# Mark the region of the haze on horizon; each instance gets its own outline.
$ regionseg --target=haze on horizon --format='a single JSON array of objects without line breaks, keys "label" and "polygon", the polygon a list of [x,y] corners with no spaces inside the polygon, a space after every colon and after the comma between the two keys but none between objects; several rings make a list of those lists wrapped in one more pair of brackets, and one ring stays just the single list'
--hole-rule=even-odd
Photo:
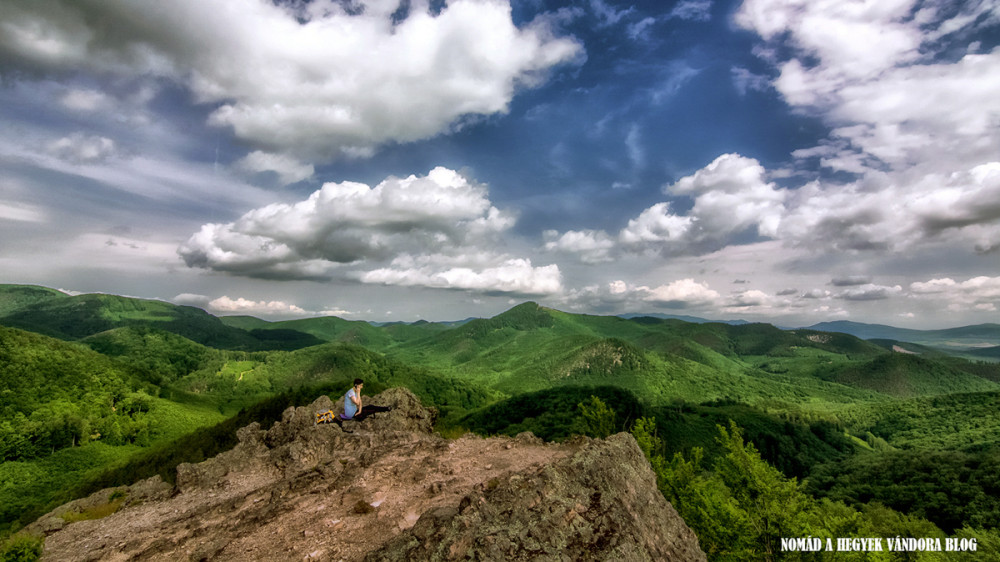
[{"label": "haze on horizon", "polygon": [[878,0],[823,2],[804,0],[557,1],[553,0],[193,0],[120,2],[53,0],[4,0],[0,13],[0,283],[33,283],[72,292],[106,292],[200,306],[217,315],[246,314],[272,319],[325,315],[368,320],[444,320],[492,316],[526,299],[564,311],[600,314],[648,312],[802,325],[839,319],[925,329],[998,321],[1000,282],[1000,1]]}]

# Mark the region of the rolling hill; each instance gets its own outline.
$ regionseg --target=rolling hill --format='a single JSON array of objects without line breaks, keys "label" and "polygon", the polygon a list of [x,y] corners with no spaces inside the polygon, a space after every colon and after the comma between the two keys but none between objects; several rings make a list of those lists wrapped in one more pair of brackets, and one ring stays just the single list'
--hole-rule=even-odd
[{"label": "rolling hill", "polygon": [[294,349],[323,343],[311,335],[284,329],[277,331],[250,331],[226,325],[218,318],[198,308],[178,305],[156,300],[139,299],[105,294],[85,294],[76,296],[56,295],[44,296],[36,291],[25,296],[25,292],[6,288],[6,294],[21,295],[20,299],[9,298],[7,302],[9,311],[0,317],[0,324],[35,332],[65,340],[78,340],[106,331],[123,327],[149,327],[176,334],[201,344],[221,349],[255,350],[272,349]]},{"label": "rolling hill", "polygon": [[32,285],[4,285],[0,284],[0,317],[8,314],[22,307],[32,304],[70,296],[58,290]]}]

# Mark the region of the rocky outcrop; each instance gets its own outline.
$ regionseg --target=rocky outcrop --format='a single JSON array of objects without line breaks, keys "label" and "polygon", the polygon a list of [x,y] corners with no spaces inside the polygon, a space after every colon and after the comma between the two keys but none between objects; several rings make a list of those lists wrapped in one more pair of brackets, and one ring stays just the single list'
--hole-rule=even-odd
[{"label": "rocky outcrop", "polygon": [[581,560],[626,560],[635,561],[704,560],[696,538],[657,489],[655,479],[634,439],[622,432],[605,440],[582,439],[576,442],[576,453],[533,471],[520,472],[489,480],[482,488],[464,497],[457,506],[448,506],[425,512],[412,528],[401,534],[381,549],[368,555],[365,561],[428,560],[530,560],[572,561]]},{"label": "rocky outcrop", "polygon": [[[315,411],[341,406],[324,396],[308,407],[287,409],[281,421],[265,432],[255,423],[240,430],[238,446],[203,463],[179,465],[176,487],[153,479],[128,487],[110,489],[59,508],[36,522],[34,530],[48,533],[43,559],[56,560],[514,560],[705,560],[694,535],[656,489],[654,476],[632,437],[622,433],[601,441],[582,438],[564,444],[546,444],[528,434],[512,438],[483,438],[470,435],[449,441],[431,433],[434,414],[405,389],[390,389],[367,401],[394,408],[360,422],[315,425]],[[96,513],[110,506],[119,510],[103,518],[66,523],[68,513]]]}]

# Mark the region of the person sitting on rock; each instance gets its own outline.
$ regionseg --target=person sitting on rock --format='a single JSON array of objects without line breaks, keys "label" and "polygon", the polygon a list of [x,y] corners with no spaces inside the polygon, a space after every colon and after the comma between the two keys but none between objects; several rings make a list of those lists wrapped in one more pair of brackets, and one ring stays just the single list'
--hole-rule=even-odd
[{"label": "person sitting on rock", "polygon": [[363,420],[373,413],[390,411],[392,407],[372,406],[363,407],[361,395],[361,390],[364,384],[363,379],[357,378],[354,381],[354,385],[345,395],[344,404],[345,412],[340,417],[345,420],[349,419],[359,421]]}]

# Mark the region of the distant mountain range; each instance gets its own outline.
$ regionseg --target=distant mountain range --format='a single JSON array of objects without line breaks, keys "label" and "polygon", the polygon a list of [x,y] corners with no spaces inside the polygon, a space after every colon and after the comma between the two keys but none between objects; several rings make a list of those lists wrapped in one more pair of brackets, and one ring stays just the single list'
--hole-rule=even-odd
[{"label": "distant mountain range", "polygon": [[684,315],[673,315],[658,313],[628,313],[619,315],[619,317],[629,319],[643,317],[648,317],[660,319],[671,319],[700,324],[717,322],[732,325],[741,325],[750,323],[744,320],[712,320],[699,317]]},{"label": "distant mountain range", "polygon": [[899,328],[878,324],[869,324],[846,321],[820,322],[807,328],[819,331],[844,333],[868,340],[875,339],[894,340],[919,344],[953,352],[962,352],[966,354],[983,357],[1000,357],[1000,324],[990,323],[935,330],[918,330]]},{"label": "distant mountain range", "polygon": [[[475,318],[445,322],[398,322],[382,323],[345,320],[334,316],[273,322],[250,316],[214,316],[194,307],[174,305],[163,301],[140,299],[104,294],[69,295],[53,289],[29,285],[0,285],[0,324],[29,330],[66,340],[75,340],[118,327],[145,325],[181,335],[195,342],[226,349],[294,349],[329,341],[342,341],[379,348],[472,324],[484,320]],[[991,323],[934,330],[917,330],[848,321],[834,321],[815,324],[801,329],[848,334],[866,340],[882,340],[911,343],[973,358],[992,359],[1000,357],[1000,324]],[[626,313],[618,317],[631,320],[646,318],[700,324],[716,323],[737,326],[749,324],[746,320],[711,320],[694,316],[656,313]]]}]

